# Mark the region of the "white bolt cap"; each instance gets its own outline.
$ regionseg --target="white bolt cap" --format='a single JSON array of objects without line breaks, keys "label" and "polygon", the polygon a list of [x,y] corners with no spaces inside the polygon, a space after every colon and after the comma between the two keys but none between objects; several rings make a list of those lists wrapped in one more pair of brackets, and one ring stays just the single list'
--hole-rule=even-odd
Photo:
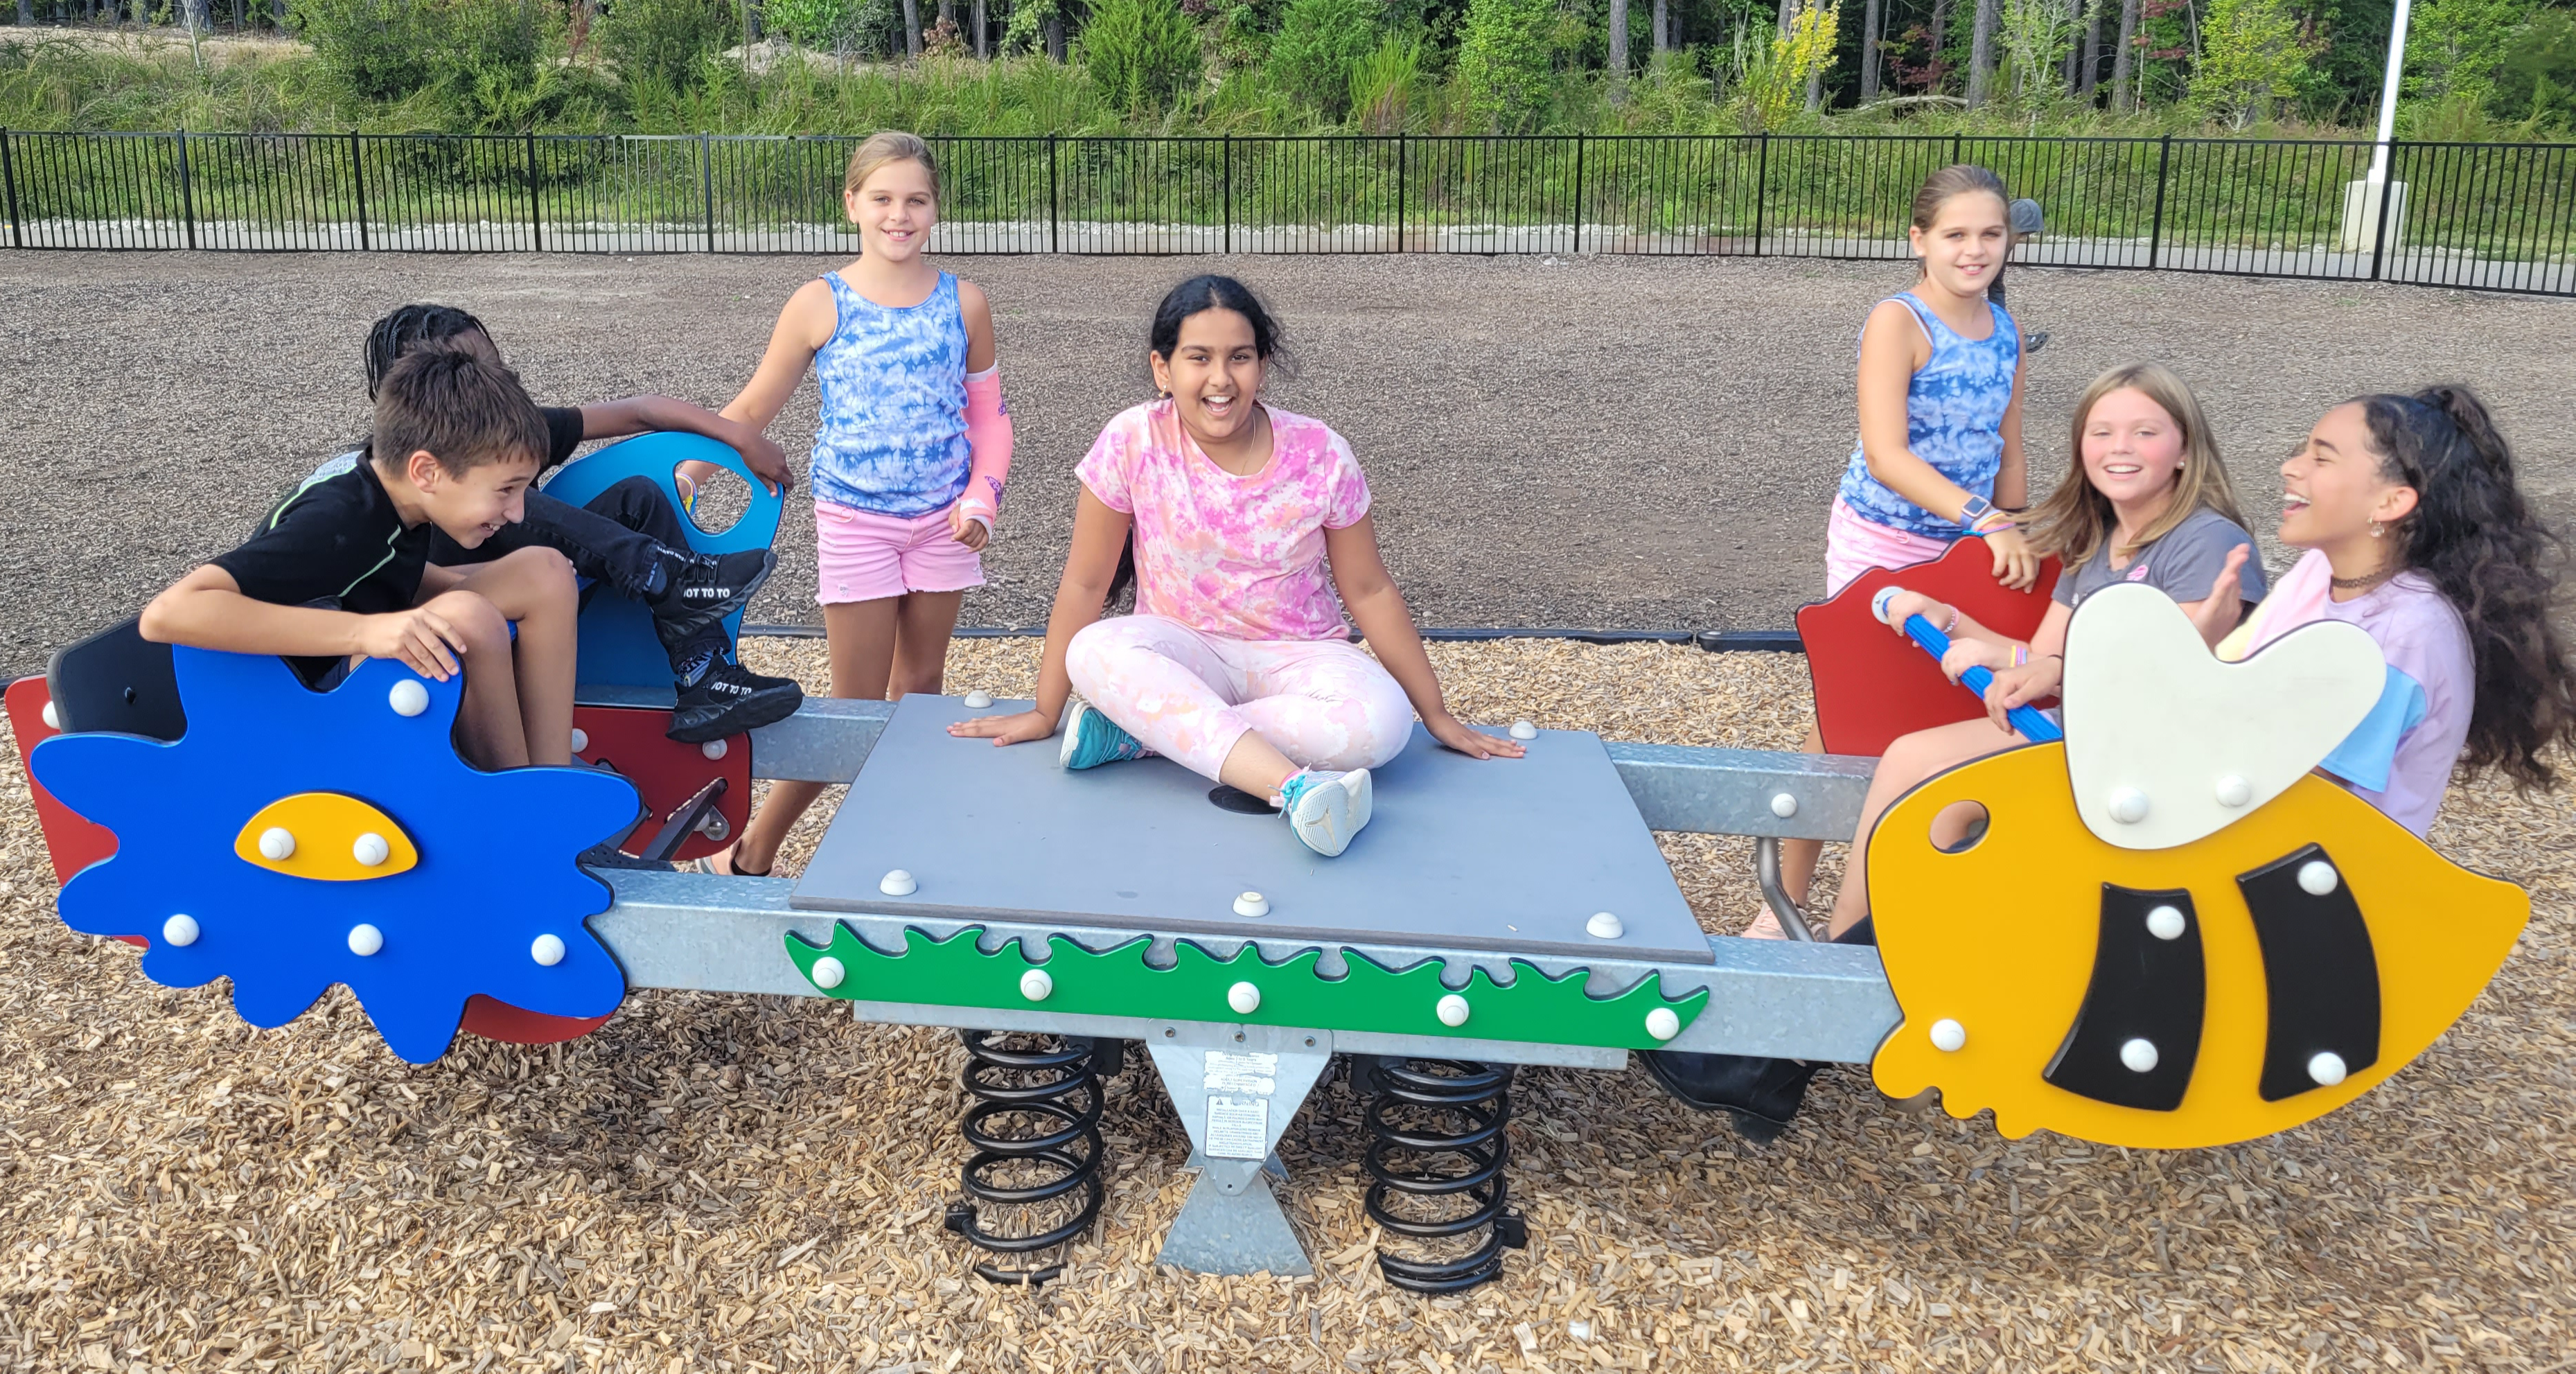
[{"label": "white bolt cap", "polygon": [[2307,1066],[2309,1077],[2320,1086],[2332,1086],[2344,1080],[2349,1072],[2342,1058],[2334,1052],[2326,1051],[2317,1054],[2311,1058]]},{"label": "white bolt cap", "polygon": [[1252,983],[1247,981],[1234,983],[1229,989],[1227,996],[1229,1006],[1237,1015],[1249,1015],[1257,1011],[1261,1002],[1260,990]]},{"label": "white bolt cap", "polygon": [[292,857],[296,850],[296,842],[292,833],[281,827],[272,827],[263,831],[258,840],[258,848],[262,856],[272,861],[283,861]]},{"label": "white bolt cap", "polygon": [[2187,926],[2186,916],[2178,908],[2171,905],[2159,905],[2151,910],[2146,917],[2147,930],[2157,939],[2168,941],[2178,939],[2185,933]]},{"label": "white bolt cap", "polygon": [[589,747],[589,737],[585,731],[577,727],[572,732],[571,745],[573,752],[577,754],[586,752]]},{"label": "white bolt cap", "polygon": [[347,946],[352,953],[363,957],[374,955],[382,949],[384,942],[382,932],[371,924],[361,923],[351,928],[347,936]]},{"label": "white bolt cap", "polygon": [[1793,794],[1782,792],[1771,797],[1769,805],[1770,809],[1776,817],[1786,819],[1794,817],[1798,811],[1798,800]]},{"label": "white bolt cap", "polygon": [[1441,997],[1435,1007],[1436,1014],[1442,1025],[1454,1028],[1464,1025],[1470,1017],[1471,1009],[1467,999],[1460,995],[1452,993]]},{"label": "white bolt cap", "polygon": [[907,870],[896,869],[890,871],[880,880],[880,891],[886,895],[899,897],[911,895],[918,890],[918,883]]},{"label": "white bolt cap", "polygon": [[720,739],[705,742],[701,746],[702,755],[709,760],[720,760],[727,756],[728,750],[727,741]]},{"label": "white bolt cap", "polygon": [[1624,933],[1624,924],[1616,914],[1604,911],[1593,914],[1586,922],[1586,930],[1592,937],[1608,940],[1620,939]]},{"label": "white bolt cap", "polygon": [[1508,732],[1513,739],[1524,741],[1535,739],[1538,731],[1534,724],[1525,718],[1514,722],[1510,727]]},{"label": "white bolt cap", "polygon": [[1270,905],[1264,895],[1255,891],[1245,891],[1233,901],[1233,909],[1236,915],[1247,918],[1260,918],[1269,914]]},{"label": "white bolt cap", "polygon": [[1032,1002],[1045,1001],[1052,993],[1054,984],[1051,975],[1044,970],[1032,968],[1024,972],[1019,981],[1019,989],[1024,998]]},{"label": "white bolt cap", "polygon": [[43,706],[41,710],[41,719],[47,728],[59,731],[61,727],[59,714],[54,703],[49,700]]},{"label": "white bolt cap", "polygon": [[1958,1020],[1945,1018],[1935,1022],[1930,1029],[1929,1036],[1935,1048],[1945,1053],[1954,1053],[1963,1048],[1966,1042],[1966,1030]]},{"label": "white bolt cap", "polygon": [[1871,610],[1874,618],[1883,623],[1887,623],[1890,602],[1905,589],[1891,585],[1880,589],[1872,595]]},{"label": "white bolt cap", "polygon": [[391,686],[388,698],[390,707],[397,715],[408,718],[418,716],[425,712],[429,703],[427,687],[415,678],[407,678]]},{"label": "white bolt cap", "polygon": [[185,914],[175,914],[167,919],[162,928],[162,938],[168,944],[181,947],[192,945],[199,938],[201,931],[199,924],[193,917]]},{"label": "white bolt cap", "polygon": [[982,710],[992,707],[996,698],[988,691],[978,689],[965,694],[964,705],[970,709]]},{"label": "white bolt cap", "polygon": [[2133,1038],[2123,1043],[2119,1051],[2122,1064],[2131,1071],[2142,1074],[2152,1072],[2160,1063],[2160,1055],[2156,1046],[2149,1040],[2142,1038]]},{"label": "white bolt cap", "polygon": [[2320,859],[2307,862],[2298,869],[2297,879],[2299,886],[2310,895],[2322,897],[2335,891],[2339,883],[2339,874],[2329,862]]},{"label": "white bolt cap", "polygon": [[379,867],[390,859],[390,847],[388,841],[382,836],[369,831],[357,837],[352,846],[352,857],[360,866]]},{"label": "white bolt cap", "polygon": [[1667,1041],[1677,1036],[1681,1028],[1677,1014],[1668,1007],[1658,1007],[1649,1011],[1645,1019],[1645,1027],[1649,1035],[1659,1041]]},{"label": "white bolt cap", "polygon": [[810,971],[811,981],[818,987],[827,991],[838,987],[845,981],[846,968],[838,958],[827,955],[816,960]]},{"label": "white bolt cap", "polygon": [[541,934],[533,940],[530,949],[530,956],[539,966],[552,967],[560,963],[566,955],[567,951],[564,941],[552,933]]},{"label": "white bolt cap", "polygon": [[2243,776],[2230,774],[2217,779],[2214,788],[2215,798],[2222,806],[2232,809],[2240,808],[2248,804],[2252,797],[2252,786]]},{"label": "white bolt cap", "polygon": [[2135,824],[2144,820],[2149,812],[2149,801],[2145,794],[2138,789],[2125,787],[2114,790],[2109,800],[2109,814],[2114,821],[2124,824]]}]

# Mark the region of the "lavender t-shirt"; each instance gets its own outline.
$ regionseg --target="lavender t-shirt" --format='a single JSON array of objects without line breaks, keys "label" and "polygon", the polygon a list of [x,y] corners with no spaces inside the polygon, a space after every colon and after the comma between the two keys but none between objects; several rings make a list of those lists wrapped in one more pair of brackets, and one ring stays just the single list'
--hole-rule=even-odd
[{"label": "lavender t-shirt", "polygon": [[2464,625],[2454,606],[2420,572],[2406,571],[2360,596],[2340,603],[2331,597],[2332,570],[2323,553],[2311,549],[2278,581],[2272,594],[2219,649],[2221,658],[2238,659],[2299,625],[2322,619],[2358,624],[2381,647],[2388,673],[2380,700],[2370,714],[2320,766],[2420,837],[2433,821],[2468,733],[2475,688],[2474,654]]}]

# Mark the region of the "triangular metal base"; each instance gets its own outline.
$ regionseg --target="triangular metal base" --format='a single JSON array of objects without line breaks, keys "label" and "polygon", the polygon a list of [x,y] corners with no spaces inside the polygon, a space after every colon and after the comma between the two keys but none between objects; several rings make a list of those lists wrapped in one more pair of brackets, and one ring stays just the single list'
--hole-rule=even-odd
[{"label": "triangular metal base", "polygon": [[1194,1184],[1158,1255],[1158,1262],[1192,1272],[1231,1275],[1266,1273],[1282,1276],[1310,1276],[1313,1267],[1266,1180],[1259,1180],[1236,1196],[1225,1196],[1202,1175]]}]

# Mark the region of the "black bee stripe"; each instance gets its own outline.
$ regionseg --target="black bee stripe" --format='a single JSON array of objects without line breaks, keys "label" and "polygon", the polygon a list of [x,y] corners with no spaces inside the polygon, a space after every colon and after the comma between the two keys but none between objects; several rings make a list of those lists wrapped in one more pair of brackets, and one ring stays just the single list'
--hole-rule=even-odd
[{"label": "black bee stripe", "polygon": [[[2185,890],[2139,891],[2104,883],[2097,950],[2086,997],[2044,1077],[2051,1085],[2101,1102],[2147,1110],[2172,1111],[2180,1105],[2193,1074],[2204,1018],[2206,979],[2200,925],[2190,894]],[[2124,1049],[2139,1040],[2153,1047],[2153,1065],[2142,1072],[2124,1057]],[[2181,916],[2181,928],[2167,936],[2159,933],[2152,915],[2160,908],[2171,908]]]},{"label": "black bee stripe", "polygon": [[[2312,844],[2237,878],[2260,942],[2268,990],[2268,1031],[2259,1095],[2266,1101],[2279,1101],[2322,1086],[2311,1069],[2319,1054],[2329,1053],[2340,1059],[2345,1072],[2355,1072],[2377,1062],[2382,1011],[2379,975],[2369,930],[2348,885],[2321,846]],[[2324,893],[2310,892],[2300,875],[2313,862],[2335,877]]]}]

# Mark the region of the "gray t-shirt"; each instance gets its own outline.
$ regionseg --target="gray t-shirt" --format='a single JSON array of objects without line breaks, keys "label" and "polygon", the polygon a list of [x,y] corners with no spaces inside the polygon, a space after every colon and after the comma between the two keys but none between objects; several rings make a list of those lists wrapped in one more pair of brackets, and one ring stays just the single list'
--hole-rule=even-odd
[{"label": "gray t-shirt", "polygon": [[2060,575],[2052,596],[2073,609],[2094,592],[2118,582],[2142,582],[2164,592],[2180,604],[2204,600],[2231,550],[2240,545],[2249,546],[2249,555],[2240,573],[2244,603],[2259,602],[2267,590],[2260,556],[2246,530],[2206,507],[2193,512],[2181,524],[2138,552],[2127,567],[2115,571],[2111,566],[2111,542],[2108,538],[2082,566]]}]

